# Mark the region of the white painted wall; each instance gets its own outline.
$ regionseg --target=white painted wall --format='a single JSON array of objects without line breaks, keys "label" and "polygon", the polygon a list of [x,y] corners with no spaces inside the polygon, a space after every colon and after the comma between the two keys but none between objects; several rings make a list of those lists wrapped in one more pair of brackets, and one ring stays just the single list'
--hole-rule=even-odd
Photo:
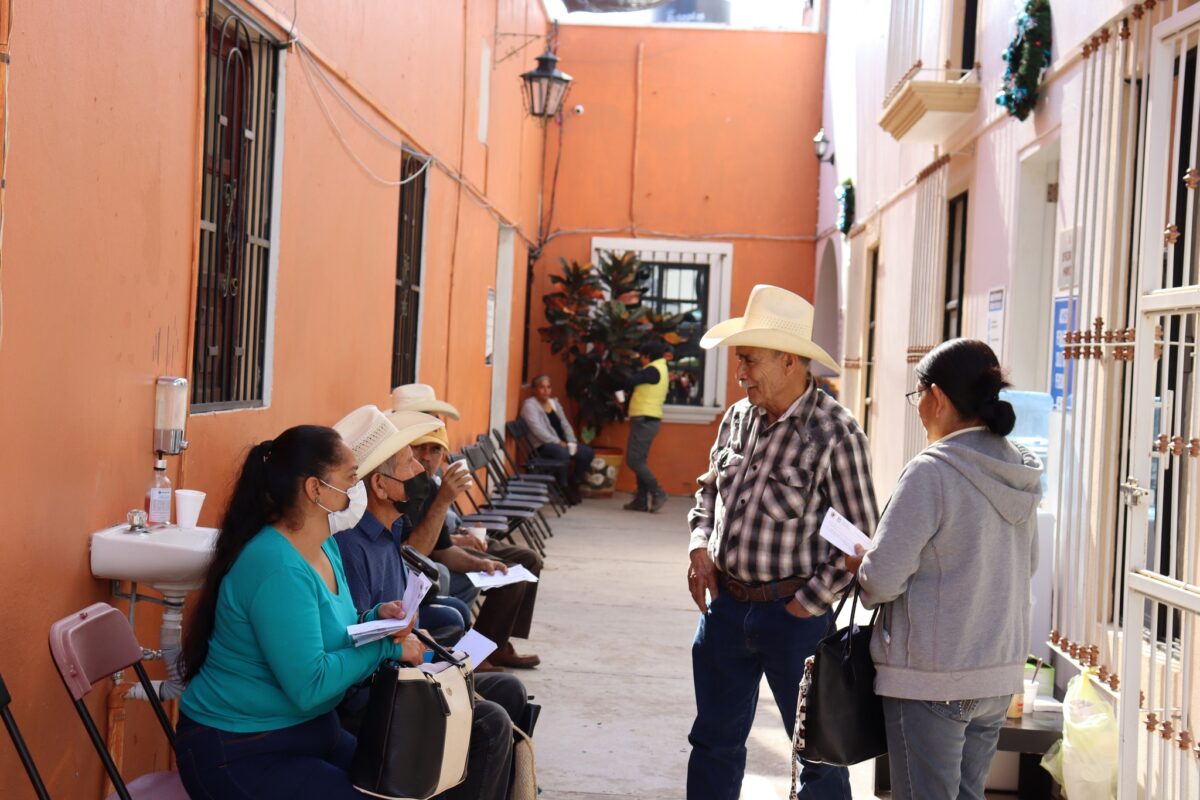
[{"label": "white painted wall", "polygon": [[[902,432],[905,415],[914,412],[903,402],[908,328],[915,220],[912,186],[919,171],[943,152],[951,152],[950,195],[969,190],[968,256],[964,295],[964,335],[981,338],[986,334],[986,292],[1003,286],[1009,299],[1028,286],[1014,283],[1014,275],[1026,279],[1031,251],[1028,217],[1023,223],[1020,213],[1022,162],[1059,150],[1059,201],[1053,210],[1058,230],[1071,226],[1081,71],[1078,60],[1070,61],[1084,39],[1132,3],[1119,0],[1076,0],[1054,4],[1056,78],[1045,88],[1039,108],[1024,124],[1008,117],[994,101],[1005,65],[1000,56],[1010,40],[1015,5],[1005,0],[981,0],[976,52],[981,65],[982,94],[975,114],[939,150],[928,144],[899,144],[878,126],[884,95],[891,0],[837,0],[829,4],[823,122],[836,156],[836,166],[822,166],[817,230],[828,236],[836,220],[835,186],[847,176],[855,180],[857,222],[873,221],[866,235],[881,246],[877,317],[876,416],[872,429],[874,466],[880,498],[886,498],[903,466]],[[1030,337],[1017,334],[1018,354],[1011,346],[1015,328],[1041,324],[1041,313],[1024,297],[1006,320],[1007,358],[1029,358]],[[865,317],[867,293],[846,293],[849,274],[866,270],[866,264],[850,263],[848,247],[834,234],[844,256],[841,270],[846,319],[853,324]],[[941,2],[927,0],[925,64],[940,64],[932,49],[941,39]],[[1020,370],[1022,383],[1038,379],[1039,371]]]}]

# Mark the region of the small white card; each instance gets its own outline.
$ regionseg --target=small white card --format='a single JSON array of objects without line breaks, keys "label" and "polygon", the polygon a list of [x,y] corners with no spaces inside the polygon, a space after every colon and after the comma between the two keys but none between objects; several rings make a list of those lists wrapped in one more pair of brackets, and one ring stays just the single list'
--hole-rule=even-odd
[{"label": "small white card", "polygon": [[851,555],[855,555],[855,546],[859,545],[866,549],[870,549],[872,542],[861,530],[831,507],[828,511],[823,521],[819,532],[820,536],[845,553]]},{"label": "small white card", "polygon": [[472,628],[451,649],[457,656],[464,654],[470,658],[470,663],[474,666],[479,665],[491,655],[497,648],[496,643]]},{"label": "small white card", "polygon": [[490,575],[482,571],[465,573],[475,587],[482,589],[494,588],[520,582],[538,582],[538,578],[530,572],[522,565],[519,564],[508,568],[507,574],[497,571]]}]

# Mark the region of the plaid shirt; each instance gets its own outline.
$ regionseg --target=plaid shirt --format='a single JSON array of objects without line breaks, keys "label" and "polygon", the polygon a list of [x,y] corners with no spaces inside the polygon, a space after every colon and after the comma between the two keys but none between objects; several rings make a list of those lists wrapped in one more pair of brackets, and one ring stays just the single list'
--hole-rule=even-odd
[{"label": "plaid shirt", "polygon": [[878,518],[870,470],[867,439],[850,412],[810,382],[808,390],[774,424],[768,424],[766,412],[744,399],[732,405],[723,418],[707,472],[699,477],[695,508],[689,514],[692,550],[706,546],[718,569],[736,580],[752,583],[772,582],[799,576],[808,581],[794,596],[813,615],[824,613],[853,576],[844,569],[844,555],[817,534],[830,505],[867,534],[873,534]]}]

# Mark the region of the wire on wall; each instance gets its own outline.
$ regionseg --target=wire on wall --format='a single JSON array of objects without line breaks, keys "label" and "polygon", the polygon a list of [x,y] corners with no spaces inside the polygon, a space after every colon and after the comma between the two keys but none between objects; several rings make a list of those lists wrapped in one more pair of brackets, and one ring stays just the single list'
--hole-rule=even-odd
[{"label": "wire on wall", "polygon": [[[0,280],[3,274],[3,246],[5,214],[5,203],[7,172],[7,162],[9,147],[9,98],[10,48],[12,24],[12,0],[3,0],[3,33],[0,42],[0,69],[3,73],[0,103],[0,155]],[[0,350],[3,344],[4,328],[3,298],[2,282],[0,282]]]},{"label": "wire on wall", "polygon": [[382,130],[357,108],[356,104],[344,95],[308,47],[297,39],[292,42],[300,54],[300,62],[310,89],[317,100],[323,115],[348,155],[372,180],[388,186],[400,186],[417,177],[418,173],[404,179],[394,180],[379,175],[373,171],[353,148],[334,119],[312,76],[318,77],[332,96],[357,120],[383,142],[402,151],[425,160],[423,170],[432,165],[467,191],[467,195],[502,225],[513,228],[518,236],[528,245],[534,246],[533,240],[525,234],[517,224],[509,220],[467,179],[457,170],[434,155],[416,150]]}]

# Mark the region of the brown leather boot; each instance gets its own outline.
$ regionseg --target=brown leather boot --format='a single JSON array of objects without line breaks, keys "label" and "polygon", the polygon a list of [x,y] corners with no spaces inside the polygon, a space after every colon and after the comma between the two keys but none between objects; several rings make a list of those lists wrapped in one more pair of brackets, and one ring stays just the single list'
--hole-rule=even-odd
[{"label": "brown leather boot", "polygon": [[510,641],[491,654],[487,661],[496,666],[518,669],[532,669],[540,664],[540,659],[536,654],[523,655],[517,654]]}]

